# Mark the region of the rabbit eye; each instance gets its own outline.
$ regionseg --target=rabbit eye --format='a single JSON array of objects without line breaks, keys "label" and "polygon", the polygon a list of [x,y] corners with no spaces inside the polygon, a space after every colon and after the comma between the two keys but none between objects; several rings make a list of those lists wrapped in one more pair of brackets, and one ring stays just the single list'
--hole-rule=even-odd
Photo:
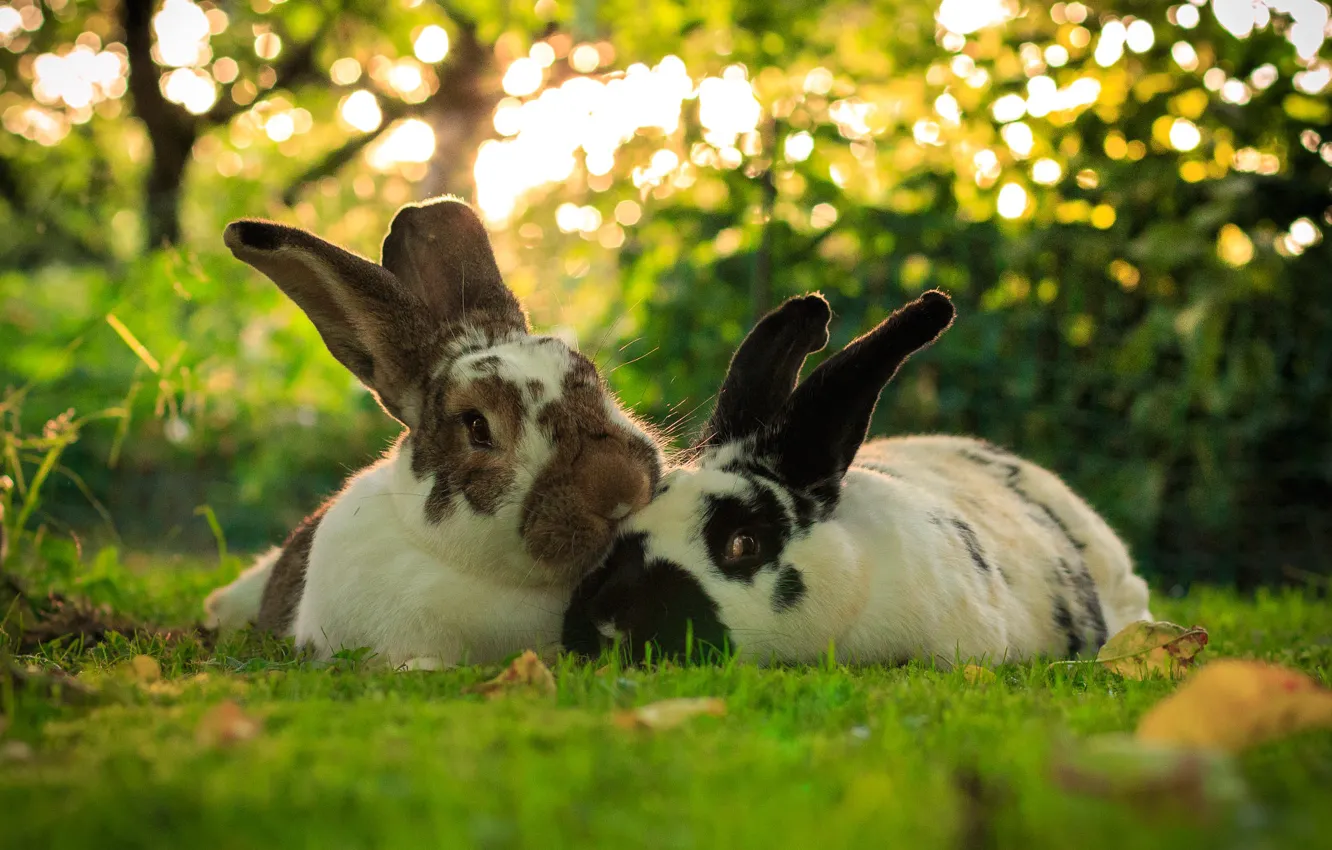
[{"label": "rabbit eye", "polygon": [[758,556],[760,552],[760,547],[757,539],[747,530],[742,529],[733,533],[729,539],[725,550],[726,560],[731,562],[753,558]]},{"label": "rabbit eye", "polygon": [[493,448],[493,443],[489,423],[483,415],[473,410],[465,412],[462,416],[463,424],[467,430],[470,442],[474,447],[483,448]]}]

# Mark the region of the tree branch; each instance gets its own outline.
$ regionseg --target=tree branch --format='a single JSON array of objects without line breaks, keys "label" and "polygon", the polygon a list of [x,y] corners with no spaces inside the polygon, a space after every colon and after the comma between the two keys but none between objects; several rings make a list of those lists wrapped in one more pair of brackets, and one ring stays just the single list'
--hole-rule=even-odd
[{"label": "tree branch", "polygon": [[500,96],[483,85],[493,47],[478,40],[474,21],[446,5],[445,10],[458,26],[459,32],[452,51],[452,58],[437,90],[424,102],[413,105],[395,100],[388,101],[382,106],[383,119],[378,129],[350,140],[327,154],[288,185],[282,194],[282,202],[290,208],[310,185],[337,173],[385,131],[394,121],[411,116],[434,115],[438,146],[432,165],[432,171],[440,171],[436,164],[445,160],[447,173],[425,181],[428,195],[459,191],[458,173],[470,168],[470,162],[463,162],[459,151],[475,148],[479,129],[485,126]]},{"label": "tree branch", "polygon": [[[276,75],[274,85],[263,91],[255,101],[261,100],[274,91],[290,88],[300,83],[318,76],[314,60],[315,51],[333,25],[334,17],[329,15],[310,39],[289,49],[285,57],[275,67]],[[227,123],[238,114],[253,105],[241,106],[228,96],[219,99],[203,117],[209,128]]]},{"label": "tree branch", "polygon": [[383,119],[377,129],[350,139],[341,146],[331,151],[289,184],[282,194],[282,202],[289,207],[296,205],[300,195],[308,186],[334,175],[385,132],[393,122],[417,111],[419,106],[413,107],[398,100],[382,107]]},{"label": "tree branch", "polygon": [[[18,220],[29,220],[33,222],[38,235],[53,236],[66,243],[62,248],[72,248],[76,259],[107,263],[111,258],[104,246],[99,246],[57,220],[35,205],[19,181],[18,170],[6,159],[0,157],[0,198],[6,202]],[[46,238],[26,245],[18,255],[9,257],[11,261],[20,266],[33,262],[50,261],[53,247]]]}]

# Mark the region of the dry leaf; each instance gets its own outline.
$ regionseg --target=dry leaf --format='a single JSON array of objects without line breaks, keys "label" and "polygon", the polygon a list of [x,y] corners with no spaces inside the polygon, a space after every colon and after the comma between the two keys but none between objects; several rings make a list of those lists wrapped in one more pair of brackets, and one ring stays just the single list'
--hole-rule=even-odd
[{"label": "dry leaf", "polygon": [[1131,623],[1107,641],[1098,653],[1096,661],[1112,671],[1130,679],[1144,679],[1157,674],[1173,678],[1185,675],[1194,658],[1208,643],[1207,631],[1199,626],[1187,628],[1166,622],[1150,622],[1145,620]]},{"label": "dry leaf", "polygon": [[1052,766],[1053,780],[1061,787],[1071,792],[1122,801],[1148,811],[1183,810],[1205,814],[1213,805],[1236,803],[1248,793],[1233,761],[1225,754],[1166,747],[1136,740],[1126,735],[1102,735],[1084,742],[1073,752],[1057,758]]},{"label": "dry leaf", "polygon": [[964,666],[963,671],[963,677],[969,684],[976,685],[994,682],[997,681],[997,676],[993,671],[983,666],[969,664]]},{"label": "dry leaf", "polygon": [[1138,740],[1213,748],[1236,752],[1265,741],[1283,737],[1311,728],[1332,728],[1332,692],[1319,686],[1313,679],[1297,671],[1260,662],[1226,659],[1212,662],[1189,677],[1177,691],[1157,704],[1141,719],[1137,731]]},{"label": "dry leaf", "polygon": [[134,680],[141,684],[150,684],[159,680],[162,674],[159,662],[155,659],[146,655],[137,655],[129,663],[129,671]]},{"label": "dry leaf", "polygon": [[32,760],[34,753],[32,747],[24,742],[15,740],[5,742],[0,745],[0,761],[26,762]]},{"label": "dry leaf", "polygon": [[556,684],[552,673],[533,651],[526,650],[495,678],[487,682],[466,688],[464,693],[481,693],[493,698],[516,692],[537,693],[550,696],[556,692]]},{"label": "dry leaf", "polygon": [[202,747],[225,746],[249,740],[257,736],[263,726],[259,719],[246,713],[236,702],[228,700],[208,710],[201,719],[196,729],[196,740]]},{"label": "dry leaf", "polygon": [[657,730],[673,728],[698,715],[723,716],[726,712],[725,702],[718,698],[680,698],[655,702],[630,710],[617,713],[614,718],[615,724],[625,728],[641,728]]}]

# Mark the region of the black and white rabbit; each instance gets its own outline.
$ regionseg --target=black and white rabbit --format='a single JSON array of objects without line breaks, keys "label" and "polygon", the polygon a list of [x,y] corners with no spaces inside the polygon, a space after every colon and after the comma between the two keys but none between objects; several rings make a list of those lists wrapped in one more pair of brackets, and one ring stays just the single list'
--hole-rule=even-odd
[{"label": "black and white rabbit", "polygon": [[286,541],[205,602],[210,624],[227,628],[253,623],[312,647],[324,659],[343,648],[370,647],[381,662],[418,669],[496,660],[517,650],[558,645],[562,613],[575,583],[608,552],[618,523],[645,504],[662,471],[659,445],[615,401],[591,362],[555,337],[530,335],[526,315],[500,276],[485,229],[471,208],[450,198],[401,208],[383,244],[381,265],[373,263],[298,229],[258,220],[237,221],[227,228],[224,241],[237,257],[270,277],[312,320],[332,354],[375,394],[386,411],[405,426],[404,434],[383,459],[358,473]]},{"label": "black and white rabbit", "polygon": [[624,525],[606,564],[579,584],[566,615],[563,640],[569,650],[592,655],[613,640],[627,640],[640,658],[648,642],[668,653],[684,652],[686,642],[729,647],[745,660],[801,663],[825,657],[832,646],[841,661],[891,663],[913,658],[1012,660],[1034,655],[1073,656],[1096,649],[1128,622],[1149,618],[1147,585],[1134,571],[1126,547],[1095,512],[1050,472],[979,440],[953,436],[909,436],[863,442],[879,395],[906,358],[935,340],[953,320],[953,305],[944,294],[931,290],[828,359],[796,387],[803,360],[826,344],[830,308],[820,295],[793,298],[764,318],[745,339],[732,361],[694,464],[665,474],[652,502]]}]

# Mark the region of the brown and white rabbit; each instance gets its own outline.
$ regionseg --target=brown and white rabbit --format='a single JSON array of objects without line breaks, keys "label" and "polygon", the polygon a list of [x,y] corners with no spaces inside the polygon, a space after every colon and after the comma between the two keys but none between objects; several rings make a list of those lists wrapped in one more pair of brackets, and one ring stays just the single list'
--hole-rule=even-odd
[{"label": "brown and white rabbit", "polygon": [[1052,473],[979,440],[952,436],[911,436],[863,442],[879,395],[901,364],[948,328],[955,312],[947,296],[932,290],[826,360],[796,387],[803,360],[828,342],[829,305],[818,295],[792,299],[760,321],[734,356],[694,465],[667,473],[651,503],[626,523],[605,565],[579,584],[566,617],[563,641],[570,650],[593,655],[613,640],[628,640],[640,658],[649,642],[670,654],[708,643],[754,661],[813,662],[830,652],[844,661],[891,663],[913,658],[1014,660],[1033,655],[1072,656],[1095,650],[1128,622],[1149,618],[1147,585],[1134,571],[1127,549],[1102,519]]},{"label": "brown and white rabbit", "polygon": [[251,623],[313,647],[323,659],[342,649],[369,647],[381,663],[430,669],[462,662],[484,663],[525,648],[555,646],[569,593],[581,576],[605,555],[621,520],[646,504],[661,472],[661,454],[656,441],[617,404],[591,362],[558,338],[530,334],[525,313],[502,280],[484,227],[470,207],[449,198],[404,207],[396,214],[382,248],[382,265],[371,262],[296,228],[248,219],[229,224],[224,241],[237,257],[270,277],[311,319],[332,354],[371,390],[406,431],[383,459],[358,473],[285,542],[205,602],[211,624],[227,629]]}]

